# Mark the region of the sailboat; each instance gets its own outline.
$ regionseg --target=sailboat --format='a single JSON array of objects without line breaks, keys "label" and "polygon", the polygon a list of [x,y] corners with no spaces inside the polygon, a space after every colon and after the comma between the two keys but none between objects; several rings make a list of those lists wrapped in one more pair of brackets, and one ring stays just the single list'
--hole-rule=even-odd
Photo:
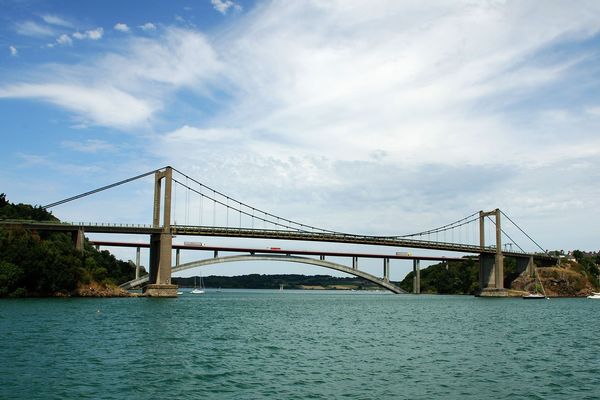
[{"label": "sailboat", "polygon": [[200,287],[197,287],[196,277],[195,279],[195,283],[194,288],[191,292],[193,294],[205,294],[204,287],[202,276],[200,276]]},{"label": "sailboat", "polygon": [[[535,278],[536,282],[536,292],[534,293],[530,293],[526,296],[522,296],[523,299],[549,299],[546,294],[542,283],[538,276],[537,269],[534,267]],[[537,285],[538,281],[543,293],[544,294],[537,292]]]}]

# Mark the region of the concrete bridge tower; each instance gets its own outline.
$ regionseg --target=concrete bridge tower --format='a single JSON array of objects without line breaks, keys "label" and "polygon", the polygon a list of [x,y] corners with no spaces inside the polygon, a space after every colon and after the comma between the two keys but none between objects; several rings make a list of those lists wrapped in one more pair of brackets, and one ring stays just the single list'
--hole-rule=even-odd
[{"label": "concrete bridge tower", "polygon": [[[502,233],[501,228],[500,210],[496,209],[488,212],[479,211],[480,233],[480,245],[482,252],[480,254],[480,261],[479,282],[480,292],[482,296],[490,295],[491,296],[502,296],[506,291],[504,287],[504,270],[502,248],[501,237]],[[495,216],[495,231],[496,237],[495,254],[485,253],[483,251],[485,248],[485,218],[489,216]]]},{"label": "concrete bridge tower", "polygon": [[[171,211],[172,175],[172,168],[167,166],[164,170],[155,172],[154,204],[153,211],[153,228],[162,228],[160,233],[155,233],[151,234],[150,243],[150,267],[148,284],[144,288],[144,292],[147,296],[156,297],[177,297],[177,285],[171,284],[172,252]],[[161,194],[163,181],[164,183],[164,200],[162,220],[161,226]]]}]

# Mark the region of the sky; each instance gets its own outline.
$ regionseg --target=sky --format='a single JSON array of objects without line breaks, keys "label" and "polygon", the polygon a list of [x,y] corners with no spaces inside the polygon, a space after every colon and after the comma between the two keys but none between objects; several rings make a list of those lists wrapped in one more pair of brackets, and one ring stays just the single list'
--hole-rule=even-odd
[{"label": "sky", "polygon": [[[42,205],[169,164],[209,186],[256,207],[304,223],[338,231],[377,235],[407,234],[446,224],[480,210],[502,209],[545,249],[598,250],[600,158],[600,1],[358,1],[350,0],[276,1],[206,0],[80,2],[33,0],[0,0],[0,111],[3,164],[0,187],[10,201]],[[151,223],[153,181],[146,180],[52,209],[55,216],[68,221]],[[247,272],[272,271],[258,266],[228,270]],[[217,245],[230,242],[210,237],[204,241]],[[289,272],[306,271],[295,265]]]}]

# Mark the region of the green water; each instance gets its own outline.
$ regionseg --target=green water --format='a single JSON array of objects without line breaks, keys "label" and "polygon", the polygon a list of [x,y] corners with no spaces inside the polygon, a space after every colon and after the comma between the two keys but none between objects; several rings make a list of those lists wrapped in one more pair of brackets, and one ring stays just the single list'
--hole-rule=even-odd
[{"label": "green water", "polygon": [[209,292],[198,297],[187,293],[178,299],[28,299],[0,301],[0,398],[38,399],[122,398],[294,399],[470,399],[600,399],[600,301],[581,299],[559,299],[532,301],[517,299],[481,299],[465,296],[422,296],[353,292],[235,291]]}]

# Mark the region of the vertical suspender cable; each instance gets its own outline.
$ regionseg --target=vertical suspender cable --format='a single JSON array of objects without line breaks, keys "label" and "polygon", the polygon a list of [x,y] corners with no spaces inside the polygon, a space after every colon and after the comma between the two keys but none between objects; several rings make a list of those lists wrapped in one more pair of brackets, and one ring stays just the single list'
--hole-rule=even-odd
[{"label": "vertical suspender cable", "polygon": [[185,203],[185,225],[188,225],[189,207],[189,194],[188,179],[186,176],[186,180]]},{"label": "vertical suspender cable", "polygon": [[173,217],[174,215],[173,221],[174,219],[174,225],[177,225],[177,190],[178,186],[177,182],[174,182],[174,199],[172,207],[173,211]]}]

